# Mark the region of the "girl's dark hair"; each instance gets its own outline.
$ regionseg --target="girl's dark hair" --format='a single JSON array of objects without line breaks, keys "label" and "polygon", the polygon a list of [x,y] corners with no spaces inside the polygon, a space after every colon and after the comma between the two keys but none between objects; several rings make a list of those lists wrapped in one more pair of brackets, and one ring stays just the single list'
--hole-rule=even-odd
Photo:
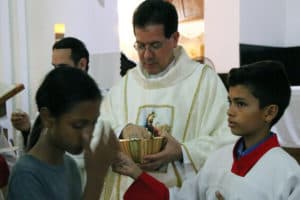
[{"label": "girl's dark hair", "polygon": [[[90,100],[101,100],[101,93],[95,81],[85,72],[77,68],[72,67],[68,66],[69,67],[61,67],[55,68],[47,74],[45,78],[40,86],[37,91],[35,99],[39,112],[41,108],[47,108],[53,117],[58,118],[63,114],[69,111],[77,104],[83,101]],[[32,130],[30,134],[27,150],[30,150],[37,142],[43,128],[40,116],[38,116],[33,126]]]}]

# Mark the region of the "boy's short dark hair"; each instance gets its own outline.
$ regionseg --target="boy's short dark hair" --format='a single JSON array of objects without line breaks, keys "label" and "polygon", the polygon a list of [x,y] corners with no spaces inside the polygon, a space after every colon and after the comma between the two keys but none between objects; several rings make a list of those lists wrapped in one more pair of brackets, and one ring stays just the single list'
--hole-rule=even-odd
[{"label": "boy's short dark hair", "polygon": [[80,40],[76,38],[72,37],[65,37],[67,38],[62,38],[62,39],[54,43],[52,50],[57,49],[71,49],[71,58],[75,65],[77,65],[81,58],[86,58],[87,62],[86,71],[88,71],[89,67],[89,53],[84,43]]},{"label": "boy's short dark hair", "polygon": [[164,28],[164,35],[166,38],[170,38],[172,34],[178,30],[178,17],[176,9],[172,4],[166,1],[160,0],[146,0],[140,4],[136,9],[133,15],[133,28],[137,27],[139,28],[143,28],[149,25],[157,25],[162,24]]},{"label": "boy's short dark hair", "polygon": [[291,94],[290,84],[287,77],[283,64],[279,62],[275,61],[262,61],[243,66],[240,68],[235,68],[230,70],[228,77],[228,84],[229,88],[238,85],[243,85],[247,87],[251,91],[252,95],[258,99],[260,108],[273,104],[278,105],[278,113],[271,123],[271,127],[280,119],[289,103]]}]

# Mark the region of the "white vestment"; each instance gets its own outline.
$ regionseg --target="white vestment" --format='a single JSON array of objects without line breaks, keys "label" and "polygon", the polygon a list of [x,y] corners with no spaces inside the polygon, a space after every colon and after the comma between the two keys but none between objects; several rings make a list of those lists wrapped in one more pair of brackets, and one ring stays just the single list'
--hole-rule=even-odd
[{"label": "white vestment", "polygon": [[[141,126],[145,125],[147,116],[154,111],[155,117],[153,123],[157,127],[165,125],[171,127],[171,133],[178,141],[182,143],[184,151],[184,163],[177,162],[168,164],[167,173],[160,172],[149,173],[164,183],[169,187],[181,185],[182,181],[189,177],[194,176],[203,165],[209,153],[219,147],[230,142],[234,142],[236,138],[232,135],[227,125],[227,118],[226,114],[228,106],[227,101],[227,92],[222,82],[218,76],[209,66],[201,64],[192,60],[187,56],[182,47],[179,47],[174,50],[175,60],[174,64],[167,73],[162,76],[155,79],[147,79],[143,73],[140,65],[127,72],[127,75],[116,85],[112,88],[106,96],[101,106],[101,115],[95,129],[96,130],[100,120],[105,120],[109,121],[112,128],[118,133],[127,123],[133,123]],[[122,199],[124,193],[132,182],[130,178],[111,173],[107,177],[104,186],[104,190],[102,193],[102,199]],[[97,131],[93,132],[98,135]]]},{"label": "white vestment", "polygon": [[218,150],[209,157],[198,175],[192,179],[185,181],[181,189],[175,188],[170,189],[170,199],[175,200],[181,200],[185,199],[194,200],[216,200],[215,193],[217,190],[221,193],[225,200],[298,200],[300,199],[300,168],[297,162],[280,147],[275,147],[266,152],[256,163],[245,176],[239,176],[231,172],[233,160],[232,152],[233,146],[229,145]]}]

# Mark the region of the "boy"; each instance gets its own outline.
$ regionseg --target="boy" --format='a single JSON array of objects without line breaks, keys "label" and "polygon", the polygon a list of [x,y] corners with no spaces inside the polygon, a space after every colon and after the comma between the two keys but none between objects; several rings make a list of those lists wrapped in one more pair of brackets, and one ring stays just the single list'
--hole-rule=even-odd
[{"label": "boy", "polygon": [[[300,168],[296,161],[281,148],[279,144],[275,133],[270,132],[271,127],[280,119],[289,103],[290,97],[290,86],[283,68],[282,64],[272,61],[262,61],[240,68],[232,69],[229,73],[228,83],[229,87],[229,95],[228,124],[233,134],[241,137],[236,143],[234,147],[231,145],[218,150],[209,157],[204,166],[196,177],[186,181],[181,188],[172,188],[169,192],[166,187],[141,171],[133,162],[121,155],[122,161],[115,165],[114,169],[118,172],[132,177],[136,180],[130,187],[125,195],[125,199],[153,198],[160,199],[217,199],[249,199],[253,200],[300,199]],[[172,142],[174,142],[171,136],[165,136]]]}]

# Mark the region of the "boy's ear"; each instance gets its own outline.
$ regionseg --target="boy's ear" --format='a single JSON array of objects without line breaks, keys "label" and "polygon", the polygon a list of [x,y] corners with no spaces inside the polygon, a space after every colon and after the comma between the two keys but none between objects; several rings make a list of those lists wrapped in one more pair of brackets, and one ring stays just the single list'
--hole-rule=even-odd
[{"label": "boy's ear", "polygon": [[54,119],[51,115],[50,111],[47,109],[49,108],[43,107],[40,110],[40,115],[43,125],[45,128],[49,128],[53,125],[54,121]]},{"label": "boy's ear", "polygon": [[278,112],[278,105],[272,104],[267,106],[266,106],[264,110],[265,110],[264,112],[265,122],[270,123],[271,123],[272,120],[277,116]]}]

